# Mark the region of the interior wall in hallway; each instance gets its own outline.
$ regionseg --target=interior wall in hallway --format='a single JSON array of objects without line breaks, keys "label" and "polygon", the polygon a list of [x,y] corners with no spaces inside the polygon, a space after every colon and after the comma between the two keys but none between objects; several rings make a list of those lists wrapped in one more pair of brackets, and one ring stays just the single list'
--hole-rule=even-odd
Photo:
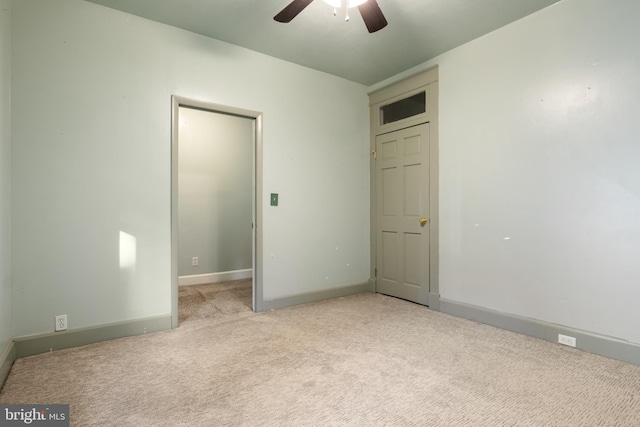
[{"label": "interior wall in hallway", "polygon": [[[178,272],[181,276],[252,269],[252,221],[254,121],[246,118],[195,109],[180,107],[178,198],[179,225]],[[197,265],[193,265],[193,257],[197,257]]]}]

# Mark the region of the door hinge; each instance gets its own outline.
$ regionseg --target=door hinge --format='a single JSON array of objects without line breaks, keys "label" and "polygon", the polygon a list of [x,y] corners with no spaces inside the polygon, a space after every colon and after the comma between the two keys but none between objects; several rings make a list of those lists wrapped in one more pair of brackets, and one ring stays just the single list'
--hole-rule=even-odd
[{"label": "door hinge", "polygon": [[377,277],[377,268],[375,268],[374,271],[374,277]]},{"label": "door hinge", "polygon": [[373,150],[372,153],[374,161],[375,160],[377,159],[377,151]]}]

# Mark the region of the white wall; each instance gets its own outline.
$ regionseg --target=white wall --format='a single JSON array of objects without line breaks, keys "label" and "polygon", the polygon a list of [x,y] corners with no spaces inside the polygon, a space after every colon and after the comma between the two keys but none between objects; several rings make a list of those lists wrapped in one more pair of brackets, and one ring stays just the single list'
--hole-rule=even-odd
[{"label": "white wall", "polygon": [[[14,336],[52,331],[54,314],[68,313],[69,328],[73,328],[170,313],[170,128],[171,94],[263,112],[264,132],[264,297],[268,299],[365,282],[369,277],[368,170],[368,100],[364,86],[177,29],[79,0],[23,0],[13,3],[13,144]],[[135,237],[135,266],[119,268],[120,231]],[[268,208],[268,198],[270,192],[280,192],[281,207]]]},{"label": "white wall", "polygon": [[440,291],[443,298],[564,325],[640,343],[640,177],[640,51],[636,43],[640,38],[640,1],[566,0],[445,54],[411,71],[438,64],[440,79]]},{"label": "white wall", "polygon": [[11,0],[0,0],[0,216],[0,352],[11,336],[11,208],[10,144],[11,134]]},{"label": "white wall", "polygon": [[[253,182],[254,120],[246,118],[188,108],[179,107],[179,162],[178,193],[179,232],[178,245],[178,275],[182,276],[252,269],[252,236]],[[198,257],[198,266],[192,266],[192,257]]]}]

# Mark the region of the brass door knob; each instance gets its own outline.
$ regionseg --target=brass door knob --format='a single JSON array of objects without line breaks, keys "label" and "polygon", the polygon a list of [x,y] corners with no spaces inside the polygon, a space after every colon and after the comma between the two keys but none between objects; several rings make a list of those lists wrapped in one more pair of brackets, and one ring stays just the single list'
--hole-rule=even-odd
[{"label": "brass door knob", "polygon": [[428,223],[428,219],[424,217],[421,217],[419,221],[421,226],[423,226]]}]

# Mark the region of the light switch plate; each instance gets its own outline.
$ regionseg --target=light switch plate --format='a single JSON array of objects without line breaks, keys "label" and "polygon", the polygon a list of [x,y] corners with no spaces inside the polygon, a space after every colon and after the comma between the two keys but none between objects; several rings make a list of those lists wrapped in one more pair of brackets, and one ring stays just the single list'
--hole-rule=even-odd
[{"label": "light switch plate", "polygon": [[270,200],[270,205],[273,206],[278,206],[278,193],[271,193]]}]

